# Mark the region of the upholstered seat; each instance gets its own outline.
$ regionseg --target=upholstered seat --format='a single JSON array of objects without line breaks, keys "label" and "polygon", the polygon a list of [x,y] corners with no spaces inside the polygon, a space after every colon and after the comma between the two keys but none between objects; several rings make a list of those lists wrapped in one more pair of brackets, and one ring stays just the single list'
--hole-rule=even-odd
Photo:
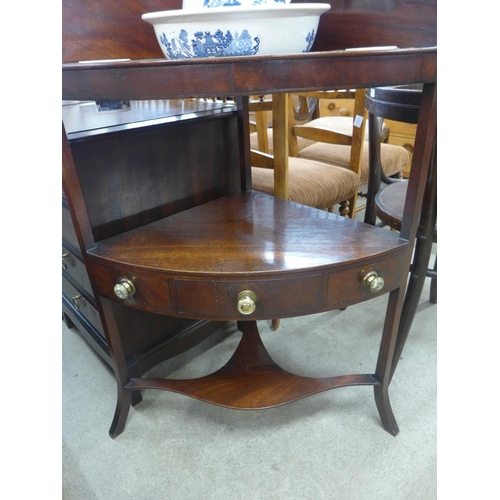
[{"label": "upholstered seat", "polygon": [[[258,133],[250,133],[252,176],[252,187],[256,190],[286,198],[291,201],[315,208],[333,211],[333,207],[338,204],[340,215],[349,215],[350,202],[359,190],[359,178],[356,173],[339,166],[307,159],[289,156],[288,140],[290,123],[288,119],[289,103],[289,96],[284,94],[281,98],[275,97],[275,102],[260,100],[250,102],[250,110],[254,112],[256,118],[262,126],[263,111],[272,110],[274,137],[270,129],[266,130],[269,137],[269,148],[272,154],[259,150]],[[285,170],[288,180],[284,182],[283,176]],[[263,132],[265,127],[256,127]]]},{"label": "upholstered seat", "polygon": [[[323,143],[318,142],[306,147],[299,152],[299,157],[337,165],[349,169],[350,163],[351,146]],[[392,176],[403,171],[408,163],[410,156],[407,150],[400,146],[388,144],[381,144],[381,149],[382,165],[384,172],[387,176]],[[368,160],[368,148],[366,143],[361,155],[361,159],[359,175],[361,185],[366,184],[368,180],[369,165]]]},{"label": "upholstered seat", "polygon": [[[339,167],[326,164],[311,160],[289,157],[289,200],[319,209],[328,209],[352,197],[359,187],[359,178],[355,173]],[[252,184],[254,189],[270,194],[274,194],[274,171],[268,168],[252,167]]]}]

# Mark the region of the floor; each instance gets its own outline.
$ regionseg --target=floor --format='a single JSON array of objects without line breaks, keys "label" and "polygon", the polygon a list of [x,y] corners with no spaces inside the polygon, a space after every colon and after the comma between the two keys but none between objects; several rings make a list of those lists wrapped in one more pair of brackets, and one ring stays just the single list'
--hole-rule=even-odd
[{"label": "floor", "polygon": [[[63,500],[323,500],[431,500],[437,498],[437,438],[436,379],[437,305],[429,304],[429,285],[427,281],[409,339],[390,389],[391,401],[400,429],[399,435],[394,438],[381,428],[371,387],[350,387],[318,394],[291,404],[263,411],[243,411],[223,409],[172,393],[151,390],[143,393],[143,402],[131,410],[124,433],[113,440],[107,435],[114,411],[116,391],[114,379],[74,329],[62,328],[62,400]],[[369,373],[374,369],[387,295],[344,310],[284,320],[277,331],[272,331],[266,321],[258,323],[263,340],[274,359],[289,371],[306,375],[323,376],[347,373]],[[179,358],[154,368],[154,374],[175,377],[194,377],[214,371],[230,357],[239,339],[239,334],[232,324],[227,329]]]}]

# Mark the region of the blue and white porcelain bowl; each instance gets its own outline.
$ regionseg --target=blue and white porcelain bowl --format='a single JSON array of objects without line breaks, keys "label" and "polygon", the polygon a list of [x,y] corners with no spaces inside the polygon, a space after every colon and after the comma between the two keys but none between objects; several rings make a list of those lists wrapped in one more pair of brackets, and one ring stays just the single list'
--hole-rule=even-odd
[{"label": "blue and white porcelain bowl", "polygon": [[291,0],[183,0],[182,7],[185,10],[194,10],[204,8],[235,7],[250,7],[254,5],[282,5],[289,4]]},{"label": "blue and white porcelain bowl", "polygon": [[179,10],[155,12],[142,15],[143,20],[153,25],[158,42],[166,58],[173,59],[236,56],[265,55],[276,55],[306,52],[310,51],[316,36],[320,15],[330,9],[330,4],[310,3],[312,4],[291,4],[276,6],[254,6],[247,8],[220,7],[215,9]]}]

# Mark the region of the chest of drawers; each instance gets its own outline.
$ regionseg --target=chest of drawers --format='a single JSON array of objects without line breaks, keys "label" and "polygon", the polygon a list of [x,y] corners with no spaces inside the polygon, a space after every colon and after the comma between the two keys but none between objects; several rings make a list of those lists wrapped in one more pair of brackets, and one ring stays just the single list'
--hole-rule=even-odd
[{"label": "chest of drawers", "polygon": [[[165,132],[164,127],[190,113],[208,114],[224,110],[226,106],[187,100],[172,100],[168,101],[152,101],[132,102],[122,110],[100,112],[98,104],[92,101],[67,103],[63,107],[63,118],[82,178],[92,176],[95,169],[107,169],[102,159],[103,150],[110,156],[121,157],[122,163],[133,162],[129,155],[139,142],[134,136],[140,136],[140,142],[150,148],[151,154],[162,155],[158,143]],[[221,326],[222,322],[152,315],[146,311],[133,311],[117,304],[117,318],[128,339],[124,345],[125,356],[130,369],[137,374],[142,373],[161,358],[165,359],[176,355],[197,344],[215,332]],[[66,196],[63,190],[62,203],[62,306],[63,318],[69,327],[75,327],[88,344],[111,367],[112,359],[93,285],[89,276],[84,257],[85,253],[79,241]],[[86,198],[96,205],[94,220],[98,221],[107,197],[112,196],[113,186],[108,186],[110,192],[106,193],[88,184]],[[96,234],[103,230],[97,221],[95,225]],[[148,336],[140,335],[144,330],[148,331]]]}]

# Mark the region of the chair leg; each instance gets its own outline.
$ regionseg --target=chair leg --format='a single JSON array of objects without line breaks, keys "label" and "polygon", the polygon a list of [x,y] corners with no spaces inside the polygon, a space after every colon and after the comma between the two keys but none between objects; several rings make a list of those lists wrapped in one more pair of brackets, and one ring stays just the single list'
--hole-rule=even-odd
[{"label": "chair leg", "polygon": [[341,202],[340,201],[339,210],[339,214],[344,217],[345,217],[349,216],[350,212],[350,202],[349,200],[345,200]]}]

